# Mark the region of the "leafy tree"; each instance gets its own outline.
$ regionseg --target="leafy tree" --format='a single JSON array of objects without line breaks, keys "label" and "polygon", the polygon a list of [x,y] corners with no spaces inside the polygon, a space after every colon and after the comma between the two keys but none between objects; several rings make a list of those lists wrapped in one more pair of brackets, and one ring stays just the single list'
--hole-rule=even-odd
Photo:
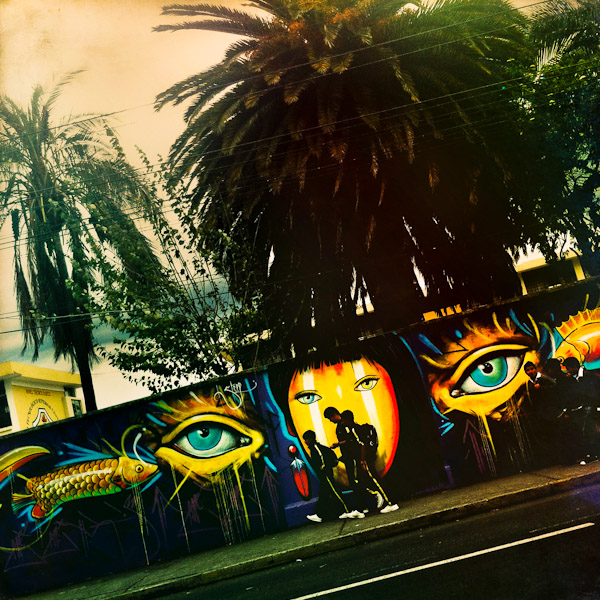
[{"label": "leafy tree", "polygon": [[[371,327],[395,327],[418,320],[424,310],[461,302],[465,306],[517,294],[520,290],[509,254],[539,235],[545,203],[558,195],[563,183],[560,177],[546,177],[549,166],[534,160],[537,152],[527,134],[529,126],[519,94],[523,77],[533,65],[534,53],[526,35],[527,19],[505,0],[441,0],[423,5],[403,0],[255,0],[248,3],[252,13],[209,4],[166,6],[162,14],[197,18],[180,24],[158,26],[157,32],[191,29],[225,32],[238,36],[220,63],[171,87],[157,98],[157,105],[188,103],[185,129],[171,149],[172,178],[188,185],[181,205],[187,230],[226,275],[233,294],[241,301],[248,291],[262,293],[264,313],[276,340],[289,339],[299,351],[355,336],[364,327],[355,307],[370,300],[375,308]],[[423,298],[415,270],[423,277],[427,299]]]},{"label": "leafy tree", "polygon": [[146,385],[155,393],[194,379],[227,374],[239,363],[248,341],[248,331],[257,331],[262,327],[249,301],[243,306],[233,300],[222,277],[216,276],[208,258],[191,251],[189,243],[165,216],[172,200],[165,190],[165,171],[162,164],[153,165],[142,155],[145,164],[144,176],[154,199],[152,213],[147,215],[148,224],[164,258],[163,265],[148,269],[146,252],[137,251],[135,239],[125,229],[120,237],[132,246],[127,254],[131,257],[126,270],[113,262],[100,248],[93,247],[95,259],[103,276],[97,283],[93,310],[114,332],[115,347],[98,346],[99,353],[132,380]]},{"label": "leafy tree", "polygon": [[[0,225],[10,218],[14,241],[15,289],[24,336],[24,350],[31,348],[35,360],[48,333],[51,337],[56,359],[62,356],[71,360],[78,367],[88,410],[97,409],[90,366],[94,358],[92,307],[98,279],[102,277],[100,257],[131,273],[143,254],[146,270],[160,268],[147,240],[139,231],[134,222],[138,215],[151,212],[153,198],[136,171],[126,160],[114,133],[104,120],[97,118],[72,118],[53,124],[52,111],[62,85],[49,95],[36,86],[28,107],[24,109],[7,97],[0,97]],[[137,271],[137,278],[144,278],[143,272]]]},{"label": "leafy tree", "polygon": [[600,112],[600,7],[597,2],[588,0],[573,2],[558,1],[543,6],[535,15],[531,34],[541,47],[535,79],[522,92],[530,107],[529,113],[544,137],[542,144],[553,149],[554,160],[560,163],[556,168],[567,176],[560,206],[547,214],[545,220],[549,225],[548,237],[551,243],[540,245],[549,260],[557,258],[556,248],[567,249],[571,243],[581,254],[581,260],[585,270],[592,275],[600,275],[600,247],[598,242],[600,230],[600,208],[598,203],[600,188],[600,125],[598,119]]}]

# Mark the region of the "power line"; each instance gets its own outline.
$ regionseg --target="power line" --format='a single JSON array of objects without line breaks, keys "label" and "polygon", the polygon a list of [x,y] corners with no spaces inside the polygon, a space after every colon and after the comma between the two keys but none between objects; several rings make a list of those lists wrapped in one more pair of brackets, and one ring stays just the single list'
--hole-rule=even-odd
[{"label": "power line", "polygon": [[[451,96],[451,94],[448,94],[444,96],[440,96],[438,99]],[[386,109],[389,110],[398,110],[402,107],[395,107],[391,109]],[[110,181],[115,181],[115,179],[105,178],[103,179]],[[501,124],[503,122],[496,122],[495,125]],[[450,129],[453,129],[461,126],[454,126]],[[338,121],[335,123],[342,123],[345,121]],[[160,169],[166,168],[164,166],[160,166]],[[422,101],[425,102],[429,102],[433,100],[428,100],[426,101]],[[507,83],[511,80],[506,80]],[[489,103],[489,105],[493,104],[494,103]],[[137,217],[140,218],[144,218],[142,217]],[[473,89],[477,89],[479,88],[475,88]],[[463,93],[465,92],[461,92],[459,93]],[[285,135],[287,134],[284,134],[281,136]],[[423,137],[425,136],[420,136]],[[136,213],[131,213],[134,214]]]},{"label": "power line", "polygon": [[[335,59],[351,54],[355,54],[418,37],[431,34],[436,32],[490,18],[495,16],[523,10],[551,2],[553,0],[541,0],[521,7],[517,7],[468,19],[459,23],[451,23],[439,27],[377,43],[337,54],[328,55],[326,59]],[[155,105],[156,101],[95,115],[53,126],[46,128],[50,131],[88,122],[102,119],[119,114]],[[287,67],[268,73],[236,79],[221,88],[226,89],[237,84],[258,79],[307,66],[313,65],[315,61],[309,61]],[[440,46],[440,44],[433,44],[405,54],[397,54],[390,58],[364,63],[353,68],[357,68],[379,63],[383,60],[389,60],[417,52],[429,50]],[[449,44],[464,40],[481,37],[507,28],[502,27],[490,31],[449,41],[441,45]],[[337,75],[337,73],[318,74],[318,77]],[[271,86],[269,90],[277,89],[285,86]],[[37,135],[38,130],[26,135]],[[8,137],[5,133],[0,132],[4,137]],[[302,79],[293,83],[302,83]]]},{"label": "power line", "polygon": [[[226,281],[226,277],[219,275],[211,275],[197,279],[189,277],[189,270],[188,272],[187,282],[210,282],[214,285],[216,280]],[[485,126],[491,126],[498,125],[503,123],[503,121],[499,121],[494,123],[487,123],[484,119],[480,122]],[[315,169],[316,173],[322,175],[324,171],[323,169]],[[448,131],[451,129],[460,129],[460,126],[454,126],[444,131]],[[173,273],[176,275],[178,274],[178,269],[172,268]],[[449,140],[445,143],[453,143],[452,140]],[[337,168],[337,166],[335,165],[330,168]],[[148,227],[147,229],[152,229],[152,227]],[[475,124],[477,125],[480,123],[476,122]],[[139,230],[142,232],[144,230]],[[167,256],[167,252],[165,255]]]},{"label": "power line", "polygon": [[[431,29],[403,36],[336,54],[332,54],[325,57],[329,60],[370,51],[374,49],[434,33],[458,26],[462,26],[482,20],[487,20],[496,16],[508,14],[512,12],[524,10],[552,2],[552,0],[541,0],[521,7],[515,7],[458,22],[451,23]],[[318,61],[312,60],[292,65],[273,71],[243,78],[237,78],[226,84],[216,87],[212,94],[219,94],[219,89],[222,91],[238,84],[263,79],[270,76],[285,73],[298,68],[311,67]],[[506,28],[504,27],[498,29],[461,39],[470,39]],[[359,66],[368,66],[382,61],[378,60],[365,63]],[[428,50],[440,45],[436,44],[417,51]],[[285,87],[277,85],[269,88],[270,90]],[[335,73],[320,74],[320,76],[326,76],[335,75]],[[179,104],[182,102],[172,101],[162,103],[170,103]],[[295,84],[311,79],[294,81]],[[406,55],[400,54],[393,57],[401,57]],[[430,14],[425,10],[423,14]],[[186,80],[191,80],[194,75]]]},{"label": "power line", "polygon": [[[248,290],[260,290],[263,288],[289,284],[294,282],[299,283],[303,281],[311,280],[317,277],[327,277],[332,274],[339,272],[339,268],[317,270],[297,276],[289,277],[275,281],[270,281],[245,288]],[[137,308],[135,306],[117,310],[110,310],[91,312],[81,312],[68,315],[48,316],[44,317],[49,320],[57,320],[73,318],[98,317],[105,315],[118,314],[125,314],[148,311],[149,307],[145,306]],[[173,307],[173,303],[156,303],[154,296],[150,298],[142,297],[142,301],[147,300],[151,300],[150,305],[150,309],[160,309],[164,307]],[[220,296],[233,298],[232,292],[226,291],[216,291],[211,293],[211,297],[218,297]],[[363,267],[373,261],[365,257],[363,266],[359,263],[354,262],[352,267]],[[493,237],[500,239],[506,234],[502,231],[498,229]],[[23,332],[27,329],[18,329],[0,333],[8,333]],[[14,310],[13,312],[0,314],[0,317],[7,314],[10,315],[16,314]],[[396,258],[389,258],[389,264],[393,264]],[[533,228],[535,224],[525,225],[525,228]],[[490,234],[485,234],[485,240],[490,240]],[[412,254],[404,251],[403,256],[411,256]],[[478,238],[474,237],[471,241],[476,242]],[[175,311],[167,314],[178,314]],[[583,209],[581,213],[586,212]]]},{"label": "power line", "polygon": [[[475,92],[493,93],[497,86],[513,84],[526,79],[526,75],[496,82],[457,92],[443,95],[416,103],[404,104],[366,114],[364,117],[371,117],[402,110],[404,108],[412,107],[416,104],[423,104],[437,101],[439,106],[444,106],[438,101],[452,98],[459,95],[464,95]],[[227,147],[204,153],[202,157],[221,152],[238,149],[243,145],[251,144],[260,147],[261,143],[278,139],[289,137],[288,133],[277,135],[232,147]],[[146,175],[155,174],[170,167],[165,162],[160,162],[133,169],[133,173],[147,171]],[[353,117],[334,121],[330,125],[346,124],[346,128],[350,128],[363,125],[362,117]],[[573,66],[558,67],[557,69],[574,70],[579,73],[596,68],[597,64],[594,60],[589,60],[590,68],[581,68],[581,64]],[[83,180],[77,183],[90,184],[98,181],[119,182],[116,178],[99,175],[91,179]],[[497,105],[500,101],[489,103],[481,105],[472,110],[481,110],[489,106]],[[50,186],[36,192],[43,194],[54,191],[56,187]],[[321,126],[315,126],[297,132],[304,133],[315,130],[319,130]],[[128,179],[128,175],[123,175],[123,181]],[[354,121],[361,121],[355,125],[350,123]],[[131,214],[136,214],[139,210],[133,210]],[[336,133],[344,129],[336,129]],[[558,74],[551,76],[558,78]],[[464,97],[468,99],[473,99],[468,96]],[[388,118],[393,118],[393,114]]]}]

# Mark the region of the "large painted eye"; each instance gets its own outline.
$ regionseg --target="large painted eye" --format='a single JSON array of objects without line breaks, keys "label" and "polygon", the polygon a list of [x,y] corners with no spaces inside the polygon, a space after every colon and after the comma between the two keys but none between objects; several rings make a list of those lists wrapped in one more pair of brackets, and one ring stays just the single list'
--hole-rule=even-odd
[{"label": "large painted eye", "polygon": [[496,355],[489,357],[483,358],[466,370],[461,382],[454,389],[450,394],[455,397],[465,394],[476,394],[491,391],[502,387],[509,383],[517,374],[521,366],[523,359],[523,354],[512,354],[510,355]]},{"label": "large painted eye", "polygon": [[216,484],[224,470],[237,468],[257,457],[265,442],[258,423],[243,411],[223,407],[221,411],[202,412],[188,417],[178,423],[162,437],[160,446],[156,449],[155,454],[158,459],[187,478],[189,476],[198,482]]},{"label": "large painted eye", "polygon": [[294,398],[303,404],[311,404],[318,401],[323,398],[317,392],[313,391],[307,391],[300,392],[295,395]]},{"label": "large painted eye", "polygon": [[235,449],[250,445],[252,441],[250,437],[244,435],[237,431],[218,422],[202,421],[195,424],[189,427],[178,437],[173,442],[174,447],[187,455],[198,458],[212,458],[229,452]]},{"label": "large painted eye", "polygon": [[373,376],[365,376],[356,382],[354,389],[356,391],[362,392],[371,390],[375,387],[379,380],[379,377]]}]

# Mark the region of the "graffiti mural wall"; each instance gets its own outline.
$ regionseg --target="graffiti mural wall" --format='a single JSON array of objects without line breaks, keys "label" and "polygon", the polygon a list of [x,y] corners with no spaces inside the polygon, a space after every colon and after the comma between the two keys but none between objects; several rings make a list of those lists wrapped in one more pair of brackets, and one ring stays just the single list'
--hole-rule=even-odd
[{"label": "graffiti mural wall", "polygon": [[[313,521],[356,518],[396,510],[403,499],[442,488],[515,472],[564,458],[559,449],[575,418],[566,426],[559,418],[569,397],[573,408],[599,393],[594,369],[600,368],[600,313],[597,287],[586,284],[491,308],[423,324],[323,354],[171,392],[0,439],[0,563],[3,569],[0,598],[22,594],[245,540]],[[587,388],[565,374],[572,362],[586,370]]]},{"label": "graffiti mural wall", "polygon": [[[565,447],[577,436],[573,429],[597,426],[589,414],[577,413],[576,408],[593,408],[600,403],[600,379],[595,371],[600,365],[600,315],[597,286],[588,284],[576,286],[513,303],[436,322],[402,337],[418,366],[438,426],[445,461],[459,484],[484,477],[513,473],[554,462],[567,462],[585,450]],[[575,379],[581,370],[586,372],[587,387]],[[566,367],[573,360],[576,366],[574,378]]]},{"label": "graffiti mural wall", "polygon": [[152,401],[136,403],[3,439],[0,459],[1,547],[4,576],[2,592],[7,596],[147,564],[157,560],[244,540],[285,526],[285,520],[278,497],[277,473],[263,460],[267,437],[257,398],[265,393],[266,375],[171,394]]}]

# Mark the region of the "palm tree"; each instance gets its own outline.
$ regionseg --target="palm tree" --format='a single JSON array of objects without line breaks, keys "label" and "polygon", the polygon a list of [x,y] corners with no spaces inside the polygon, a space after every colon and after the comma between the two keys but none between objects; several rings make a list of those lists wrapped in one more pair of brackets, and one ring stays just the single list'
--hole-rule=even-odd
[{"label": "palm tree", "polygon": [[101,273],[96,271],[99,264],[95,257],[103,254],[124,267],[136,259],[139,264],[142,255],[147,266],[158,265],[148,243],[135,226],[131,208],[150,208],[151,200],[143,183],[126,160],[113,132],[104,120],[96,118],[72,118],[57,124],[52,123],[51,112],[63,84],[46,96],[40,86],[35,88],[29,105],[26,110],[7,97],[0,97],[0,227],[10,218],[14,240],[15,289],[24,336],[23,352],[30,348],[35,361],[47,334],[51,337],[56,361],[61,356],[70,359],[78,368],[88,411],[97,409],[90,364],[95,358],[90,293]]},{"label": "palm tree", "polygon": [[357,305],[373,302],[376,327],[394,327],[419,320],[424,309],[459,303],[468,305],[516,295],[520,290],[509,253],[535,235],[542,197],[551,197],[560,181],[545,178],[524,135],[517,85],[534,58],[526,36],[527,20],[505,0],[441,0],[423,5],[403,0],[253,0],[247,5],[262,12],[249,13],[216,5],[171,5],[162,14],[194,17],[198,20],[156,27],[157,32],[193,29],[226,32],[238,36],[220,63],[171,87],[157,98],[157,107],[187,102],[186,127],[171,149],[172,179],[189,183],[184,205],[188,227],[202,248],[212,251],[237,297],[260,290],[264,295],[271,328],[303,349],[357,334]]},{"label": "palm tree", "polygon": [[546,48],[561,48],[561,54],[580,51],[586,54],[593,54],[598,52],[600,45],[600,7],[595,0],[553,0],[553,2],[544,3],[538,7],[533,16],[532,36]]}]

